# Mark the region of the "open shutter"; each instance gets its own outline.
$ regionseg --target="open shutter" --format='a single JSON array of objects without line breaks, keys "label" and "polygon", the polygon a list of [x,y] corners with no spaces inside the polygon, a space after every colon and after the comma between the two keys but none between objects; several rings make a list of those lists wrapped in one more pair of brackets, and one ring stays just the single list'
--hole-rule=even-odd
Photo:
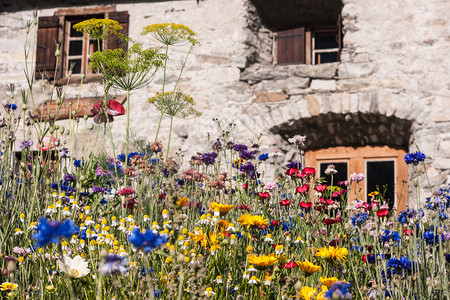
[{"label": "open shutter", "polygon": [[47,78],[52,79],[55,77],[56,56],[55,57],[56,45],[56,41],[58,40],[59,20],[58,16],[52,16],[48,17],[39,17],[38,21],[37,42],[36,58],[35,79],[41,79],[42,74],[45,70]]},{"label": "open shutter", "polygon": [[294,64],[296,63],[301,64],[305,64],[305,27],[279,31],[277,33],[277,64]]},{"label": "open shutter", "polygon": [[[108,16],[110,20],[111,19],[117,21],[122,28],[124,29],[118,32],[124,35],[124,36],[128,36],[129,15],[127,11],[124,11],[120,12],[110,12]],[[114,37],[109,38],[107,42],[107,48],[110,49],[122,48],[125,52],[127,49],[128,44],[125,40],[115,37],[117,36],[112,36]]]}]

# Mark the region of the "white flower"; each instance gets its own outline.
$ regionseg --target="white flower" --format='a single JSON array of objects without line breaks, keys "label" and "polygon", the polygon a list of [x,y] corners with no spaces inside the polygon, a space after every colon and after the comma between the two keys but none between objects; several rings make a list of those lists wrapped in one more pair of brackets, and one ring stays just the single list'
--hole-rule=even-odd
[{"label": "white flower", "polygon": [[306,136],[296,135],[292,136],[294,137],[288,139],[289,142],[293,144],[299,144],[304,145],[304,141],[306,140]]},{"label": "white flower", "polygon": [[221,276],[217,276],[215,280],[213,281],[218,284],[224,283],[223,282],[223,280]]},{"label": "white flower", "polygon": [[250,284],[257,284],[259,280],[255,277],[257,276],[252,276],[250,280],[247,282]]},{"label": "white flower", "polygon": [[329,175],[338,173],[338,171],[336,170],[334,165],[333,164],[329,164],[331,165],[328,165],[325,171],[324,171],[326,175]]},{"label": "white flower", "polygon": [[61,270],[62,271],[66,273],[69,277],[74,278],[78,278],[83,277],[90,273],[90,269],[88,268],[88,264],[81,256],[77,255],[73,259],[67,256],[64,256],[62,261],[58,259],[58,265]]},{"label": "white flower", "polygon": [[282,152],[281,154],[278,149],[275,148],[269,155],[269,157],[276,157],[274,158],[278,157],[281,157],[282,156]]},{"label": "white flower", "polygon": [[365,175],[362,173],[354,173],[350,175],[351,180],[356,182],[358,183],[365,179]]},{"label": "white flower", "polygon": [[276,190],[277,184],[273,182],[267,182],[266,184],[265,182],[264,189],[264,190],[269,191],[273,191],[275,188]]},{"label": "white flower", "polygon": [[212,291],[212,289],[213,288],[210,287],[206,288],[205,293],[205,295],[208,297],[214,296],[216,293]]}]

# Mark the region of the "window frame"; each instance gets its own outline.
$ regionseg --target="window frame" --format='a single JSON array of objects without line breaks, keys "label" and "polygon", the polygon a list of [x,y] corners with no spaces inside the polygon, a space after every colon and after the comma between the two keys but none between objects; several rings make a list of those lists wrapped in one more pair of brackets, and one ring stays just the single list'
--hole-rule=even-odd
[{"label": "window frame", "polygon": [[[40,79],[43,71],[46,70],[48,79],[54,81],[57,85],[62,84],[67,84],[68,80],[69,62],[68,63],[69,54],[70,26],[68,26],[73,19],[78,18],[82,20],[86,20],[95,17],[114,19],[120,18],[119,24],[123,27],[122,34],[128,34],[129,15],[127,11],[116,11],[115,5],[90,8],[77,8],[61,9],[56,11],[53,16],[43,17],[39,17],[39,26],[41,23],[41,19],[47,18],[47,20],[42,20],[46,27],[42,27],[38,26],[38,45],[37,46],[35,78]],[[85,74],[84,82],[97,82],[101,80],[101,75],[90,72],[85,64],[89,58],[89,38],[84,34],[83,41],[82,61],[84,61],[80,74],[73,74],[70,78],[70,83],[81,83],[81,74]],[[53,55],[55,48],[54,44],[56,40],[60,41],[60,56],[58,60],[57,72],[50,67],[50,60],[49,56]],[[103,49],[116,49],[119,45],[125,49],[128,45],[118,43],[118,40],[112,38],[107,40],[103,41]],[[44,33],[42,37],[39,34],[41,28],[46,28],[56,30],[56,33]],[[50,24],[54,19],[55,17],[57,23],[56,28]],[[39,52],[43,57],[39,60]],[[39,38],[42,38],[41,43],[39,45]],[[39,47],[46,49],[39,51]],[[48,40],[51,36],[53,40]]]},{"label": "window frame", "polygon": [[[306,166],[313,166],[320,171],[320,163],[324,163],[343,162],[348,159],[348,176],[353,173],[362,173],[367,176],[367,162],[376,161],[394,161],[395,194],[394,207],[399,211],[405,210],[408,199],[408,187],[407,183],[408,175],[407,167],[403,159],[406,152],[404,149],[394,148],[387,146],[379,146],[349,147],[339,146],[329,148],[306,151],[305,158]],[[349,200],[353,200],[357,198],[364,201],[370,200],[367,194],[373,191],[367,191],[367,179],[363,184],[359,184],[358,187],[362,192],[357,191],[358,195],[355,196],[356,183],[353,183],[352,190],[349,196]],[[363,197],[361,198],[361,192]],[[399,199],[400,194],[401,198]]]},{"label": "window frame", "polygon": [[[340,56],[343,46],[342,39],[343,37],[341,19],[341,15],[339,15],[337,21],[324,21],[310,22],[301,26],[280,30],[279,30],[274,34],[273,43],[273,65],[286,65],[299,64],[316,65],[315,57],[315,53],[337,52],[337,62],[340,62]],[[280,62],[280,53],[279,34],[282,38],[286,38],[286,32],[292,31],[301,29],[304,33],[304,37],[303,46],[297,52],[304,56],[304,62]],[[314,49],[314,39],[315,33],[326,32],[332,32],[332,31],[337,33],[338,41],[338,48],[318,50]],[[295,49],[290,51],[296,52]]]}]

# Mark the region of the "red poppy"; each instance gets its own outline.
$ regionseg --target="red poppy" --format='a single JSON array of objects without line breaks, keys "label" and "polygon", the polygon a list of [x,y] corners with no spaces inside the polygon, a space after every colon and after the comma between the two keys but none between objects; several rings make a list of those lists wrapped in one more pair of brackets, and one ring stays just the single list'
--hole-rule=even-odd
[{"label": "red poppy", "polygon": [[242,186],[242,187],[245,191],[248,187],[248,184],[246,183],[245,182]]},{"label": "red poppy", "polygon": [[328,185],[323,184],[325,185],[319,185],[321,184],[317,185],[314,189],[319,192],[324,192],[326,190],[327,186]]},{"label": "red poppy", "polygon": [[336,218],[334,219],[325,219],[323,223],[326,225],[330,225],[332,224],[339,223],[343,220],[340,218]]},{"label": "red poppy", "polygon": [[297,264],[295,262],[291,261],[289,263],[285,263],[283,264],[284,268],[288,269],[289,270],[293,269],[293,268],[297,267]]},{"label": "red poppy", "polygon": [[296,188],[296,192],[299,193],[303,193],[301,194],[308,192],[309,190],[309,185],[307,184],[302,185],[304,186],[299,186]]},{"label": "red poppy", "polygon": [[306,202],[302,201],[301,203],[300,201],[300,207],[304,209],[308,209],[312,207],[313,204],[310,202]]},{"label": "red poppy", "polygon": [[387,209],[381,209],[377,212],[377,216],[380,217],[384,217],[388,215],[389,214],[389,210]]},{"label": "red poppy", "polygon": [[330,199],[327,199],[325,200],[328,205],[331,205],[335,203],[336,202]]},{"label": "red poppy", "polygon": [[409,232],[407,229],[403,229],[404,233],[408,236],[413,235],[413,230],[409,230]]},{"label": "red poppy", "polygon": [[367,260],[366,255],[363,255],[362,258],[363,262],[366,263],[367,263]]},{"label": "red poppy", "polygon": [[[114,100],[108,100],[106,104],[106,109],[108,117],[109,122],[113,122],[114,118],[113,119],[114,116],[123,115],[125,114],[125,110],[123,106],[118,102]],[[97,100],[99,101],[95,102],[91,110],[91,111],[94,116],[94,122],[97,124],[103,123],[107,122],[104,110],[104,101],[102,100]]]},{"label": "red poppy", "polygon": [[272,221],[270,225],[274,227],[278,227],[282,224],[281,223],[280,221],[274,221],[276,220]]},{"label": "red poppy", "polygon": [[262,200],[270,199],[271,196],[270,196],[269,192],[259,192],[258,195],[261,201]]},{"label": "red poppy", "polygon": [[303,173],[307,175],[314,175],[316,173],[315,168],[311,167],[305,167],[302,172]]},{"label": "red poppy", "polygon": [[289,199],[285,199],[287,200],[282,200],[280,203],[280,205],[285,207],[290,205],[291,204]]},{"label": "red poppy", "polygon": [[298,169],[293,168],[289,168],[288,170],[287,168],[286,175],[290,176],[294,176],[298,171]]}]

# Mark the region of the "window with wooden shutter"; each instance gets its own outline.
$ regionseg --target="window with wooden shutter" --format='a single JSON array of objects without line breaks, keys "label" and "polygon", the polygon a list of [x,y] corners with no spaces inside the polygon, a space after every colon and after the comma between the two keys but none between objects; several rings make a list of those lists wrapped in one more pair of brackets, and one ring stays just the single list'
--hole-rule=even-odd
[{"label": "window with wooden shutter", "polygon": [[48,17],[39,17],[38,23],[37,40],[36,58],[35,79],[41,79],[44,72],[45,72],[45,76],[49,79],[53,79],[55,75],[56,59],[55,53],[56,51],[56,44],[59,38],[59,32],[60,28],[59,23],[59,16],[52,16]]},{"label": "window with wooden shutter", "polygon": [[340,54],[342,47],[342,35],[341,18],[339,14],[338,21],[314,22],[306,24],[302,27],[285,30],[278,30],[276,36],[276,54],[275,56],[277,64],[319,64],[340,61]]},{"label": "window with wooden shutter", "polygon": [[[47,79],[54,80],[61,84],[66,83],[70,67],[73,66],[72,72],[71,83],[79,82],[81,74],[85,74],[85,82],[100,80],[100,77],[88,69],[89,59],[90,55],[99,49],[97,41],[92,40],[85,34],[78,32],[73,29],[73,25],[82,21],[93,18],[104,18],[118,21],[123,29],[119,32],[125,36],[128,35],[128,31],[129,15],[127,11],[116,12],[114,6],[104,6],[106,7],[85,8],[77,8],[63,9],[56,11],[55,16],[45,17],[40,17],[38,23],[37,49],[36,52],[36,70],[35,75],[36,79],[41,79],[41,74],[45,71]],[[111,37],[107,40],[100,43],[100,50],[105,49],[114,49],[118,48],[127,49],[127,41],[115,37]],[[56,41],[60,41],[60,56],[58,60],[58,70],[55,75],[55,66],[57,61],[55,56],[56,46]]]}]

